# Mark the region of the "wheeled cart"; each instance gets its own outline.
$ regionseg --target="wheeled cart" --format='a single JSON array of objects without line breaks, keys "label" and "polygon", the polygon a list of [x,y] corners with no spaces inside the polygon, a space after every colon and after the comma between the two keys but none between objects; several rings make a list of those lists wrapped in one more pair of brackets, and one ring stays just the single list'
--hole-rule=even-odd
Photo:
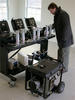
[{"label": "wheeled cart", "polygon": [[[31,39],[30,42],[27,42],[27,41],[23,44],[18,45],[14,44],[13,45],[11,44],[5,44],[2,39],[1,37],[0,42],[0,72],[5,75],[11,79],[11,83],[14,83],[15,83],[16,79],[14,76],[15,75],[26,70],[27,67],[23,66],[24,65],[19,64],[19,67],[12,70],[9,70],[8,65],[8,54],[13,51],[15,50],[19,50],[18,51],[22,48],[32,45],[38,43],[40,44],[43,39],[45,39],[45,37],[41,37],[40,40],[32,41]],[[50,39],[52,38],[55,37],[55,35],[51,35],[47,38]],[[11,84],[13,85],[15,84]]]}]

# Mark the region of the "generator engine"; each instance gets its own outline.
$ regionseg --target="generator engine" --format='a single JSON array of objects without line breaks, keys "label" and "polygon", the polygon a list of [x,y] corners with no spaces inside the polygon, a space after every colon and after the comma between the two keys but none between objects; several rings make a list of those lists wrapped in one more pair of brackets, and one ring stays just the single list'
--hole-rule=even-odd
[{"label": "generator engine", "polygon": [[[29,81],[29,86],[31,93],[37,93],[41,95],[43,91],[45,82],[44,78],[43,80],[42,77],[36,76],[32,77]],[[48,92],[52,92],[54,90],[55,86],[55,81],[59,75],[60,72],[57,72],[56,74],[46,80],[47,82],[47,86],[45,87],[46,89],[47,94]],[[42,68],[42,67],[41,66],[41,68]]]}]

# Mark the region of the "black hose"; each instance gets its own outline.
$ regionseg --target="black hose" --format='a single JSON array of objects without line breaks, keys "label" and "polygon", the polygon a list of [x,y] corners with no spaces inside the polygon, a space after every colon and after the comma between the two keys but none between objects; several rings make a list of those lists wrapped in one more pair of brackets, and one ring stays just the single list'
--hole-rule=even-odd
[{"label": "black hose", "polygon": [[15,52],[9,59],[10,59],[16,55],[21,49],[21,48]]}]

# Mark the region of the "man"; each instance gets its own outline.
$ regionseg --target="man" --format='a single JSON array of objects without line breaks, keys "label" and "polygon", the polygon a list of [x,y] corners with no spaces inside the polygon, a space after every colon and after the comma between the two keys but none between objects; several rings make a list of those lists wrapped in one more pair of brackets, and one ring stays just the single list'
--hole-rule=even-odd
[{"label": "man", "polygon": [[59,46],[58,53],[58,60],[60,60],[63,64],[64,68],[64,72],[67,72],[68,70],[69,57],[69,53],[70,47],[73,43],[73,38],[72,31],[71,27],[70,20],[68,13],[61,9],[61,7],[58,7],[55,3],[51,3],[48,7],[48,9],[50,12],[50,13],[54,15],[54,21],[53,28],[55,28],[57,41],[58,43],[58,48]]}]

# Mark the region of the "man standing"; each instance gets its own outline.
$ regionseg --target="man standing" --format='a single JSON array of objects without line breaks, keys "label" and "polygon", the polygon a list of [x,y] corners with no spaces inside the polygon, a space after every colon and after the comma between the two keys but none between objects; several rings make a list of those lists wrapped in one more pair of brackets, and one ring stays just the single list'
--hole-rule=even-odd
[{"label": "man standing", "polygon": [[61,7],[58,7],[55,3],[51,3],[48,7],[48,9],[50,12],[50,13],[54,15],[54,23],[52,27],[55,28],[57,41],[58,43],[58,48],[59,46],[58,53],[58,60],[60,60],[63,64],[64,68],[63,72],[67,72],[68,70],[69,57],[69,53],[70,47],[73,43],[73,38],[72,31],[71,27],[70,20],[68,13],[61,9]]}]

